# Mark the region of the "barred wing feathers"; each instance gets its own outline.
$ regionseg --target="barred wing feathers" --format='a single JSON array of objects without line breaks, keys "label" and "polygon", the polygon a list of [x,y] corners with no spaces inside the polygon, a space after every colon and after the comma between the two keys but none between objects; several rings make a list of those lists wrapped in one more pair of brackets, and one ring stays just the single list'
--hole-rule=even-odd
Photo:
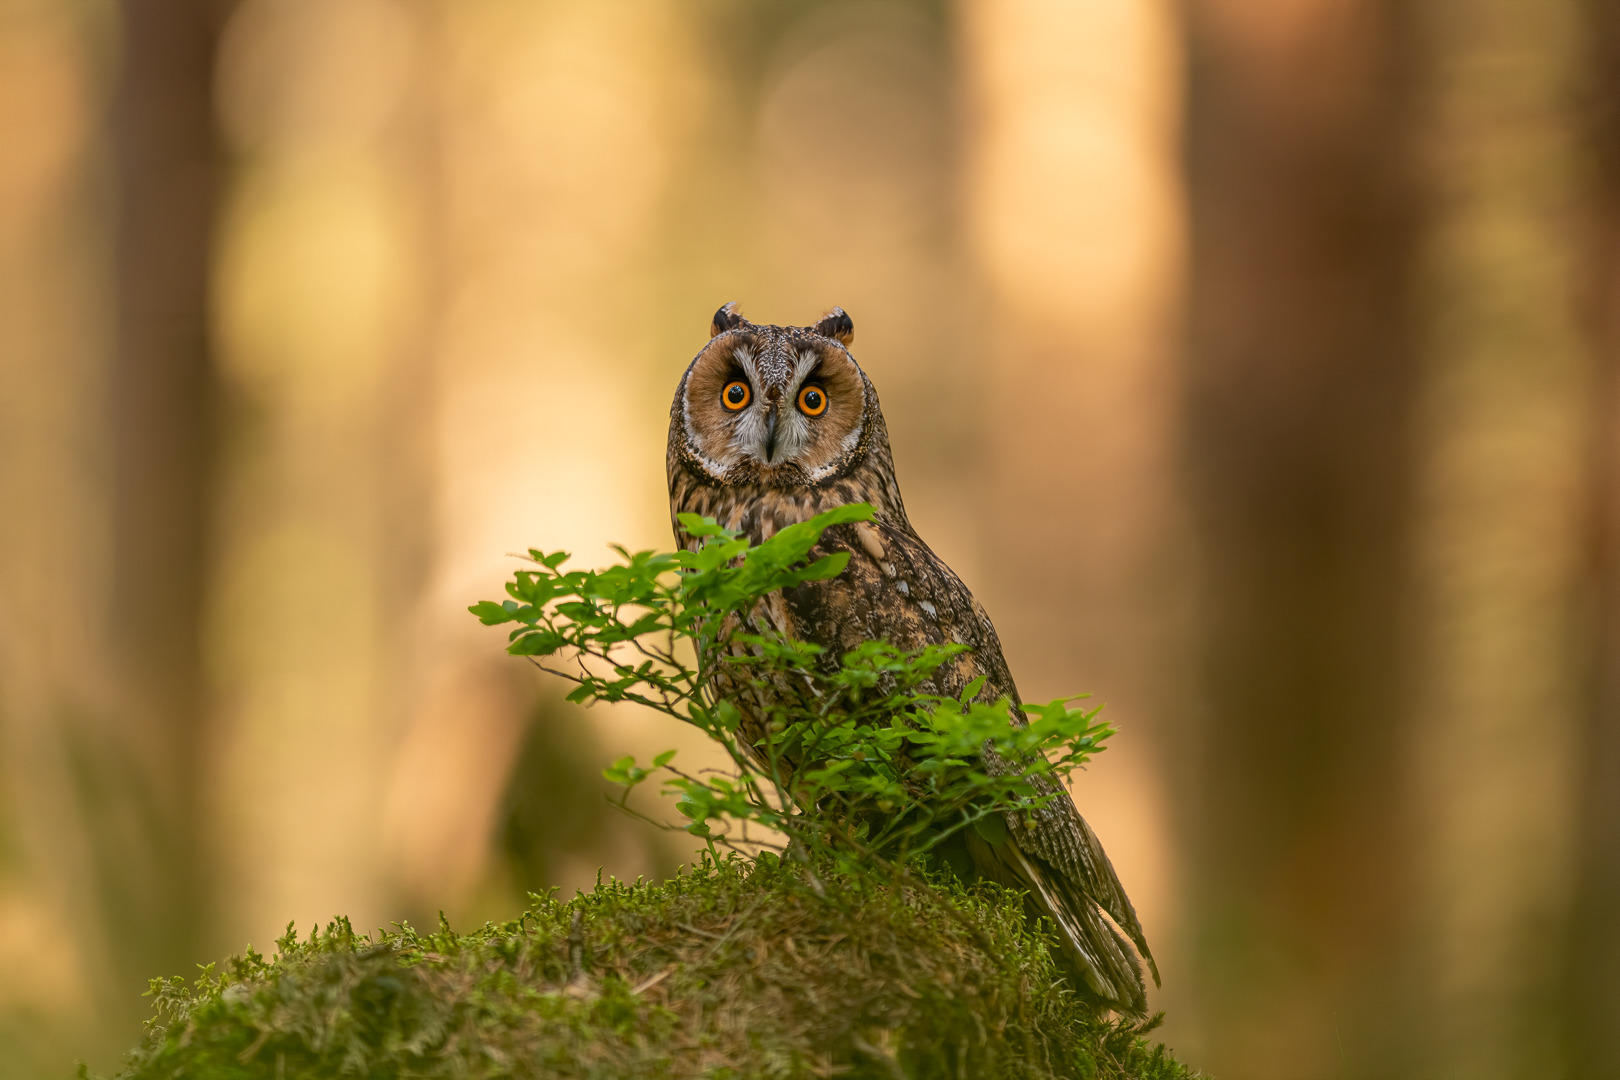
[{"label": "barred wing feathers", "polygon": [[[959,579],[907,525],[881,520],[829,529],[812,558],[839,550],[852,554],[847,568],[835,578],[787,590],[784,595],[793,635],[841,654],[868,640],[885,639],[905,650],[954,641],[972,649],[941,669],[929,692],[956,698],[975,677],[986,676],[979,700],[1012,699],[1016,722],[1024,723],[1020,700],[990,618]],[[1037,790],[1058,795],[1024,821],[1007,819],[1007,841],[994,843],[972,834],[967,846],[981,875],[1025,890],[1033,910],[1053,921],[1067,961],[1086,988],[1109,1007],[1135,1016],[1146,1013],[1146,998],[1138,955],[1147,962],[1157,984],[1158,975],[1139,920],[1101,844],[1065,792],[1050,777],[1036,777]],[[989,752],[985,767],[998,776],[1016,772],[1017,764]]]}]

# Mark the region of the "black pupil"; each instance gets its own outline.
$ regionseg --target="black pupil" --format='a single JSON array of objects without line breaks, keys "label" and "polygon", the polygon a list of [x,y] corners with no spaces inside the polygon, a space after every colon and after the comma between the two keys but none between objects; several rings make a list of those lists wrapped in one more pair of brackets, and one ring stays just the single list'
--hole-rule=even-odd
[{"label": "black pupil", "polygon": [[733,404],[741,404],[746,396],[746,389],[740,384],[732,384],[727,391],[728,400]]},{"label": "black pupil", "polygon": [[812,389],[806,392],[805,399],[806,407],[812,411],[820,408],[822,399],[821,394],[817,391]]}]

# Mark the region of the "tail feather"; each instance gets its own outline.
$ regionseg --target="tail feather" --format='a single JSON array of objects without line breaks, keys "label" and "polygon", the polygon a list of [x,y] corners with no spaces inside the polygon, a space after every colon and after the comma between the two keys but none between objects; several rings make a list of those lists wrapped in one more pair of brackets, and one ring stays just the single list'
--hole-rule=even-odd
[{"label": "tail feather", "polygon": [[[1073,811],[1072,818],[1083,838],[1085,848],[1088,853],[1087,866],[1093,870],[1090,885],[1100,893],[1093,900],[1108,916],[1112,923],[1112,928],[1128,937],[1135,946],[1135,953],[1146,965],[1156,986],[1161,985],[1159,971],[1134,908],[1124,890],[1100,841],[1087,823],[1067,799],[1061,805]],[[1085,902],[1085,895],[1081,894],[1081,903]]]},{"label": "tail feather", "polygon": [[[1024,890],[1032,913],[1050,919],[1055,929],[1063,964],[1077,985],[1106,1008],[1139,1018],[1147,1014],[1146,993],[1138,953],[1094,900],[1077,890],[1074,883],[1055,873],[1040,858],[1026,853],[1012,837],[1000,842],[989,841],[969,831],[968,850],[979,872],[1002,884]],[[1158,975],[1155,964],[1153,973],[1156,984]]]},{"label": "tail feather", "polygon": [[[1074,936],[1072,954],[1081,958],[1100,950],[1105,971],[1114,973],[1108,981],[1127,980],[1138,989],[1126,999],[1146,1002],[1137,956],[1146,961],[1157,985],[1159,976],[1138,918],[1098,838],[1083,819],[1063,786],[1050,775],[1029,774],[1018,761],[985,748],[983,761],[990,774],[1001,776],[1024,775],[1038,795],[1047,797],[1017,815],[1001,814],[1007,833],[1006,841],[994,840],[993,846],[1009,845],[1018,849],[1018,855],[999,855],[995,861],[1005,862],[1014,884],[1027,890],[1038,908],[1060,926],[1076,924],[1083,933]],[[1127,960],[1122,964],[1110,963],[1114,944]],[[977,857],[982,872],[990,872],[990,867]],[[1135,947],[1120,943],[1121,932]],[[1111,944],[1087,946],[1086,941],[1106,942]],[[1063,908],[1069,918],[1060,917],[1058,908]]]}]

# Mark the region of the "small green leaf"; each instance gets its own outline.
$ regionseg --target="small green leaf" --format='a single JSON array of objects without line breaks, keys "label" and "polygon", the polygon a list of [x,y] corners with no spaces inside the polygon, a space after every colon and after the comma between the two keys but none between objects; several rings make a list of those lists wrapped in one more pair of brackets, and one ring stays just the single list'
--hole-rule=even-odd
[{"label": "small green leaf", "polygon": [[545,630],[536,630],[522,633],[508,647],[508,653],[519,656],[547,656],[556,652],[567,644],[567,639],[553,631]]},{"label": "small green leaf", "polygon": [[682,513],[677,515],[677,519],[681,526],[691,535],[698,537],[733,537],[737,534],[721,527],[715,519],[689,513]]},{"label": "small green leaf", "polygon": [[969,682],[964,688],[959,699],[961,704],[966,705],[975,699],[987,681],[988,677],[984,675],[980,675]]},{"label": "small green leaf", "polygon": [[1001,845],[1007,843],[1009,838],[1009,829],[1000,812],[990,812],[974,820],[972,826],[976,834],[985,841],[993,845]]},{"label": "small green leaf", "polygon": [[483,601],[470,606],[468,610],[478,618],[485,625],[494,625],[512,620],[513,615],[502,605],[491,601]]}]

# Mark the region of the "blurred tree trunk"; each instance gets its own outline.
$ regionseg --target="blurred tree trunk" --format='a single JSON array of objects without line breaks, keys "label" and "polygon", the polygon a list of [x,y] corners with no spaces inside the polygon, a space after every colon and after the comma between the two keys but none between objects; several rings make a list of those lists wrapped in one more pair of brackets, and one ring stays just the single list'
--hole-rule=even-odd
[{"label": "blurred tree trunk", "polygon": [[114,457],[112,640],[123,690],[118,730],[81,737],[76,759],[99,865],[108,922],[132,1008],[143,978],[189,968],[207,908],[199,861],[199,755],[202,738],[200,623],[206,574],[213,372],[209,354],[209,263],[219,163],[213,117],[213,66],[222,5],[211,0],[134,0],[121,6],[123,46],[114,117],[119,228],[117,262],[118,338],[109,408]]},{"label": "blurred tree trunk", "polygon": [[[25,0],[0,5],[0,318],[0,1060],[8,1077],[56,1076],[71,1053],[118,1052],[138,1030],[134,1024],[112,1033],[94,1022],[94,991],[106,987],[107,938],[83,839],[81,807],[61,732],[66,724],[97,713],[108,684],[103,662],[108,572],[106,386],[111,330],[110,215],[103,178],[107,141],[102,120],[108,100],[104,47],[117,20],[113,7]],[[135,1009],[137,988],[125,986],[124,999]]]},{"label": "blurred tree trunk", "polygon": [[1563,1074],[1562,955],[1575,861],[1576,764],[1590,589],[1581,549],[1587,505],[1593,354],[1577,318],[1590,222],[1581,175],[1590,162],[1575,109],[1583,65],[1581,8],[1577,0],[1449,0],[1417,8],[1426,82],[1416,109],[1422,134],[1419,161],[1433,207],[1421,254],[1422,366],[1411,600],[1412,809],[1418,848],[1414,963],[1428,1034],[1428,1067],[1477,1077]]},{"label": "blurred tree trunk", "polygon": [[1585,1076],[1620,1075],[1620,7],[1607,0],[1585,0],[1583,13],[1589,21],[1587,112],[1583,143],[1595,153],[1590,177],[1594,195],[1593,273],[1586,296],[1586,315],[1598,349],[1597,391],[1592,398],[1594,426],[1588,567],[1593,582],[1590,651],[1592,662],[1579,757],[1582,764],[1582,801],[1579,806],[1576,893],[1569,933],[1564,1005],[1569,1023],[1569,1074]]},{"label": "blurred tree trunk", "polygon": [[1190,747],[1182,813],[1188,862],[1187,917],[1202,1044],[1195,1060],[1217,1075],[1372,1075],[1398,1068],[1402,1035],[1392,994],[1408,875],[1398,784],[1400,568],[1408,532],[1406,479],[1413,461],[1406,427],[1415,374],[1408,290],[1418,217],[1406,169],[1413,59],[1404,6],[1398,2],[1257,4],[1233,0],[1192,0],[1186,7],[1190,82],[1187,138],[1192,240],[1185,452],[1194,499],[1203,595],[1200,615],[1205,708]]}]

